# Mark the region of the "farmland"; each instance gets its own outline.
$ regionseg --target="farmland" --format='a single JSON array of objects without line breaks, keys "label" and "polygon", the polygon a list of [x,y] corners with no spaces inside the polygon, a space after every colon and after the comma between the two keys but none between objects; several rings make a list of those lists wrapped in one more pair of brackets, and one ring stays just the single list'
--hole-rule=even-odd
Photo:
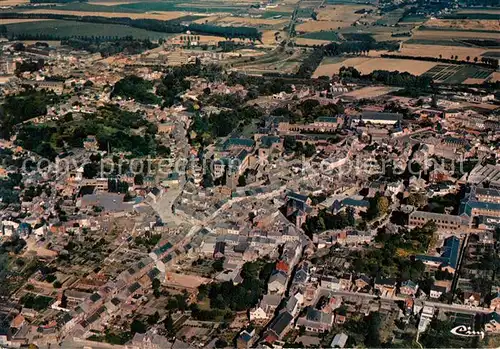
[{"label": "farmland", "polygon": [[175,12],[169,12],[141,13],[134,13],[112,12],[93,12],[75,11],[71,11],[50,9],[38,9],[36,10],[27,11],[28,13],[57,14],[67,15],[86,16],[97,16],[113,18],[119,18],[128,17],[132,19],[151,19],[164,20],[164,21],[178,18],[183,17],[186,13],[177,11]]},{"label": "farmland", "polygon": [[138,39],[153,39],[164,38],[168,36],[164,33],[155,32],[142,29],[134,28],[122,25],[117,25],[90,23],[72,21],[54,20],[48,20],[46,21],[6,24],[8,34],[19,35],[19,34],[38,35],[49,35],[55,37],[88,36],[119,36],[117,37],[132,36]]},{"label": "farmland", "polygon": [[497,50],[493,49],[486,49],[474,47],[460,47],[440,45],[426,45],[410,44],[404,43],[401,49],[398,53],[405,55],[419,57],[433,57],[438,58],[440,55],[444,58],[449,58],[456,55],[459,60],[465,60],[468,55],[470,58],[485,56],[486,52],[490,57],[495,54],[500,55],[500,49]]},{"label": "farmland", "polygon": [[422,75],[432,77],[434,81],[453,84],[468,83],[481,83],[492,74],[492,70],[480,67],[477,67],[469,65],[454,65],[438,64]]},{"label": "farmland", "polygon": [[317,10],[317,21],[309,20],[296,26],[297,32],[305,32],[303,33],[326,31],[336,30],[342,28],[349,27],[358,20],[366,15],[362,13],[362,9],[369,10],[373,8],[369,5],[326,5],[325,7]]},{"label": "farmland", "polygon": [[477,30],[483,30],[500,31],[500,21],[496,20],[470,19],[439,19],[433,18],[428,20],[425,24],[425,26],[434,28],[450,28],[454,29]]},{"label": "farmland", "polygon": [[352,58],[348,58],[341,62],[330,64],[329,63],[320,65],[317,69],[314,74],[315,77],[326,75],[338,74],[341,67],[353,67],[363,74],[368,74],[376,70],[381,70],[407,72],[416,75],[421,75],[436,65],[434,62],[427,62],[404,59],[397,59],[369,57],[356,57]]}]

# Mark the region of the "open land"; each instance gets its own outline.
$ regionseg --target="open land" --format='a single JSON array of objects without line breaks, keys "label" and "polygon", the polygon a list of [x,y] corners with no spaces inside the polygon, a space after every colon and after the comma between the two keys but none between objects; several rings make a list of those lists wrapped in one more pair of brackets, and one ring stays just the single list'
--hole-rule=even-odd
[{"label": "open land", "polygon": [[486,20],[478,19],[480,20],[472,19],[439,19],[433,18],[428,20],[424,25],[429,27],[446,28],[462,29],[471,30],[487,30],[500,31],[500,20]]},{"label": "open land", "polygon": [[370,98],[374,98],[390,93],[399,89],[399,88],[390,87],[386,86],[367,86],[344,94],[343,96],[345,96],[352,97],[357,99]]},{"label": "open land", "polygon": [[6,24],[7,32],[13,34],[25,34],[34,35],[38,34],[51,35],[55,37],[90,36],[118,36],[116,37],[132,36],[139,39],[152,39],[167,38],[169,34],[145,30],[122,25],[92,23],[58,20],[48,20],[44,21],[22,23]]},{"label": "open land", "polygon": [[115,18],[128,17],[132,19],[149,19],[166,20],[170,20],[182,17],[187,13],[178,11],[166,12],[142,13],[111,12],[97,12],[75,11],[70,11],[50,9],[38,9],[36,10],[25,11],[28,13],[55,14],[71,15],[82,16],[99,16],[104,17]]},{"label": "open land", "polygon": [[498,39],[499,34],[496,32],[475,31],[469,30],[439,30],[428,29],[424,30],[418,30],[413,33],[412,39],[437,40],[442,40],[447,39],[449,40],[465,38],[466,39]]},{"label": "open land", "polygon": [[408,44],[403,44],[401,49],[398,53],[403,55],[407,55],[421,57],[439,57],[440,54],[444,58],[450,58],[452,54],[458,56],[458,60],[465,60],[468,55],[471,59],[482,56],[487,53],[492,54],[496,53],[500,54],[500,49],[487,49],[472,47],[458,47],[454,46],[434,45],[430,45]]},{"label": "open land", "polygon": [[376,70],[382,70],[406,72],[416,75],[421,75],[436,65],[434,62],[427,62],[404,59],[376,58],[364,57],[355,57],[353,58],[349,58],[339,63],[327,64],[323,64],[318,67],[313,76],[317,77],[324,75],[330,75],[337,74],[342,66],[349,67],[353,67],[363,74],[368,74]]}]

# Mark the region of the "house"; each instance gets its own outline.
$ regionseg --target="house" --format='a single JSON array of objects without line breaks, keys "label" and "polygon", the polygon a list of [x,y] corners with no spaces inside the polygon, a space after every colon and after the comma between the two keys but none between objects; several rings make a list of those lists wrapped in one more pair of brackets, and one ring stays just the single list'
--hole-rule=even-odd
[{"label": "house", "polygon": [[443,286],[433,285],[431,287],[430,293],[430,297],[436,299],[440,298],[441,296],[447,292],[447,288]]},{"label": "house", "polygon": [[357,289],[358,290],[362,290],[366,288],[369,288],[370,286],[371,281],[369,277],[365,275],[360,275],[355,281],[354,283]]},{"label": "house", "polygon": [[269,319],[268,315],[267,315],[265,310],[260,306],[258,306],[255,308],[250,310],[249,313],[249,317],[250,321],[256,321]]},{"label": "house", "polygon": [[322,276],[320,279],[320,285],[321,287],[330,289],[335,290],[340,290],[341,286],[340,281],[338,278],[331,276]]},{"label": "house", "polygon": [[396,288],[396,280],[391,278],[383,278],[377,277],[375,281],[375,289],[379,291],[382,296],[392,296],[395,294]]},{"label": "house", "polygon": [[301,227],[305,222],[307,213],[311,212],[311,208],[312,200],[307,196],[303,195],[293,192],[288,192],[286,195],[286,217],[293,220],[297,227]]},{"label": "house", "polygon": [[272,344],[283,337],[291,326],[293,320],[293,316],[289,313],[285,311],[279,314],[270,324],[268,328],[264,334],[264,340],[268,343]]},{"label": "house", "polygon": [[467,291],[465,292],[464,293],[464,305],[469,306],[477,307],[480,305],[481,297],[480,293],[476,292]]},{"label": "house", "polygon": [[460,244],[460,239],[455,236],[451,236],[445,239],[442,247],[440,256],[416,255],[414,259],[422,261],[425,264],[429,266],[436,267],[441,267],[441,269],[446,270],[451,273],[454,273],[458,264]]},{"label": "house", "polygon": [[269,280],[268,285],[268,292],[273,293],[282,294],[284,293],[286,289],[287,279],[287,275],[282,272],[278,271],[274,271]]},{"label": "house", "polygon": [[408,315],[414,314],[413,313],[414,307],[414,303],[415,303],[413,298],[411,297],[407,297],[405,300],[404,305],[404,309],[403,309],[405,314]]},{"label": "house", "polygon": [[310,276],[310,270],[309,272],[310,267],[310,263],[306,261],[303,261],[297,268],[294,276],[293,283],[303,285],[309,280]]},{"label": "house", "polygon": [[346,344],[349,336],[344,333],[337,333],[331,343],[330,347],[333,348],[344,348]]},{"label": "house", "polygon": [[220,259],[224,258],[224,257],[226,242],[222,241],[219,241],[215,243],[215,245],[213,254],[213,258],[216,259]]},{"label": "house", "polygon": [[253,342],[256,333],[255,329],[250,329],[252,330],[243,330],[239,335],[236,341],[236,347],[239,349],[243,349],[250,348]]},{"label": "house", "polygon": [[497,293],[497,296],[491,300],[490,305],[490,309],[494,311],[500,310],[500,293]]},{"label": "house", "polygon": [[296,293],[295,295],[289,298],[285,306],[285,309],[291,314],[295,317],[299,313],[301,309],[301,305],[303,304],[304,296],[300,293]]},{"label": "house", "polygon": [[345,274],[339,279],[340,285],[340,289],[343,290],[350,290],[350,289],[352,285],[352,274]]},{"label": "house", "polygon": [[406,280],[406,281],[401,282],[400,293],[404,295],[415,296],[418,290],[418,285],[412,281],[410,280]]},{"label": "house", "polygon": [[305,316],[298,319],[296,324],[296,328],[300,328],[301,326],[305,327],[306,331],[319,333],[323,333],[329,331],[333,324],[334,318],[333,314],[326,313],[310,307],[307,310],[307,311]]},{"label": "house", "polygon": [[286,273],[290,272],[289,271],[289,266],[287,262],[283,260],[280,260],[276,263],[275,270],[280,271]]},{"label": "house", "polygon": [[492,312],[487,315],[486,320],[485,327],[485,331],[488,333],[499,333],[500,331],[500,315],[496,312]]}]

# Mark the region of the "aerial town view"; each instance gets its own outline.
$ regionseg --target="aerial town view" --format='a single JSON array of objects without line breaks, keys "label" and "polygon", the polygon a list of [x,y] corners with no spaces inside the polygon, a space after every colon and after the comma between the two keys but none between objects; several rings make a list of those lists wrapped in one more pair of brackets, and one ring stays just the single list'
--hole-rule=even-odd
[{"label": "aerial town view", "polygon": [[499,348],[500,339],[500,1],[491,0],[0,0],[0,348],[54,349],[325,348]]}]

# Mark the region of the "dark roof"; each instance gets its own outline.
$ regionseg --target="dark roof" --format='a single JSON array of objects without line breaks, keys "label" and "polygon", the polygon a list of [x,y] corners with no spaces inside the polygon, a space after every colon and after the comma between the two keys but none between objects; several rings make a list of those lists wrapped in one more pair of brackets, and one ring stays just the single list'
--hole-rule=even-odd
[{"label": "dark roof", "polygon": [[393,113],[379,112],[364,111],[361,115],[362,119],[366,121],[373,120],[380,120],[397,121],[402,120],[402,114],[397,113]]},{"label": "dark roof", "polygon": [[100,298],[101,300],[101,296],[97,293],[93,293],[90,297],[90,300],[93,302],[95,302],[99,300]]},{"label": "dark roof", "polygon": [[286,312],[283,312],[277,316],[272,322],[269,327],[269,329],[273,331],[279,336],[283,335],[282,334],[293,319],[293,317],[290,313]]}]

